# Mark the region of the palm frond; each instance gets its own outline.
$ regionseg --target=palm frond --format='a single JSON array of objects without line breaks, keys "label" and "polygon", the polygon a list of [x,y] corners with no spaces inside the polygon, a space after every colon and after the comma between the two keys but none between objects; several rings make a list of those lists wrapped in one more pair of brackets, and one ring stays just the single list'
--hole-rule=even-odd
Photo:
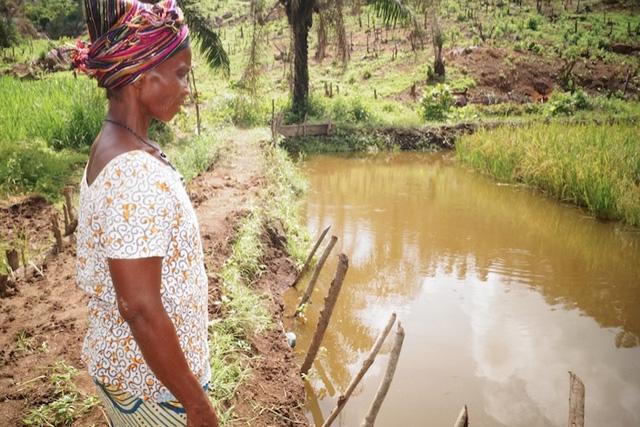
[{"label": "palm frond", "polygon": [[201,13],[197,6],[197,2],[192,0],[179,0],[178,2],[184,14],[186,21],[189,26],[191,34],[195,40],[199,50],[203,55],[208,63],[212,68],[221,70],[224,74],[228,76],[230,71],[230,65],[228,56],[218,35],[212,28],[211,24],[207,18]]},{"label": "palm frond", "polygon": [[399,21],[403,22],[415,20],[413,12],[408,5],[404,4],[401,0],[367,0],[367,3],[373,7],[378,16],[382,18],[385,24],[393,24]]}]

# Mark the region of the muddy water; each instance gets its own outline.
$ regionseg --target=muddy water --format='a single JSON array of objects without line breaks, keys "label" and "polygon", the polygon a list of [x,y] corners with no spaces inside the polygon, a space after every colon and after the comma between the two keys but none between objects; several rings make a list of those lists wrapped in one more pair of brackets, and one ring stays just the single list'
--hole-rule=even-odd
[{"label": "muddy water", "polygon": [[[311,189],[306,202],[306,219],[311,234],[317,236],[326,225],[333,225],[332,233],[341,238],[336,248],[350,256],[350,269],[313,375],[307,386],[309,419],[320,425],[356,371],[391,312],[397,313],[407,332],[396,376],[378,418],[377,426],[451,426],[463,404],[467,404],[473,426],[566,426],[568,406],[568,370],[576,372],[586,384],[586,419],[589,426],[640,426],[640,230],[593,220],[574,207],[557,203],[522,187],[501,185],[458,166],[451,154],[392,153],[356,157],[316,156],[304,163]],[[388,359],[389,342],[335,425],[358,427],[375,393]],[[297,355],[302,360],[335,267],[335,259],[326,265],[305,322],[290,326],[298,335]],[[295,305],[296,293],[287,294],[289,311]]]}]

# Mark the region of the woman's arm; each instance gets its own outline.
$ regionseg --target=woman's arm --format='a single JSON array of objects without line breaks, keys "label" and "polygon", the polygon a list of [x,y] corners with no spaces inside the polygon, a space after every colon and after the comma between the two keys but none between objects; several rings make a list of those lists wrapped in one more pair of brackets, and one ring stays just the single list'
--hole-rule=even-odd
[{"label": "woman's arm", "polygon": [[162,257],[157,257],[134,259],[108,259],[109,268],[117,297],[118,308],[121,315],[128,324],[146,362],[157,377],[183,405],[187,414],[188,426],[199,427],[218,427],[218,422],[212,405],[198,380],[190,369],[179,343],[175,328],[163,307],[161,299],[161,279]]}]

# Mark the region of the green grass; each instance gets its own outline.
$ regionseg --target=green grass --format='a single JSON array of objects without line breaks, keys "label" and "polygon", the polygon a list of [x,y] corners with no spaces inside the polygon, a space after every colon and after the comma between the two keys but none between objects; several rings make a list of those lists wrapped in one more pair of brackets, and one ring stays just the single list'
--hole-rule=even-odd
[{"label": "green grass", "polygon": [[21,142],[30,142],[37,139],[45,141],[50,148],[57,149],[69,148],[86,151],[99,131],[105,112],[106,101],[103,91],[97,88],[94,82],[85,77],[74,78],[70,73],[58,73],[36,81],[24,81],[9,77],[0,77],[0,91],[3,105],[0,111],[0,142],[16,143]]},{"label": "green grass", "polygon": [[26,426],[45,427],[71,425],[75,420],[88,412],[99,403],[99,399],[92,395],[86,395],[78,390],[73,380],[78,373],[76,369],[63,361],[59,361],[48,369],[46,377],[48,382],[37,385],[49,388],[48,402],[28,411],[21,422]]},{"label": "green grass", "polygon": [[521,128],[503,128],[481,132],[461,138],[456,145],[457,156],[460,161],[483,173],[490,175],[501,181],[523,183],[539,189],[557,199],[582,206],[597,217],[609,219],[621,219],[632,225],[640,225],[640,143],[637,124],[589,125],[572,125],[555,123],[546,125],[538,124]]},{"label": "green grass", "polygon": [[168,155],[174,165],[188,182],[199,174],[207,170],[219,160],[224,144],[213,132],[190,138],[183,139],[173,143],[167,149]]}]

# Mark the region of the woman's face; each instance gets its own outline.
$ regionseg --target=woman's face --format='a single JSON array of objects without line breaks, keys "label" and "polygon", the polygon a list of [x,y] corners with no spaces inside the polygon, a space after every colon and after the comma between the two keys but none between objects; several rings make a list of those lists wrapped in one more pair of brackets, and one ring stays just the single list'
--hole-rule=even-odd
[{"label": "woman's face", "polygon": [[170,121],[179,111],[189,94],[189,86],[187,78],[189,72],[191,68],[191,60],[192,56],[190,47],[186,47],[164,62],[152,70],[148,71],[139,81],[139,99],[148,114],[161,121],[166,122]]}]

